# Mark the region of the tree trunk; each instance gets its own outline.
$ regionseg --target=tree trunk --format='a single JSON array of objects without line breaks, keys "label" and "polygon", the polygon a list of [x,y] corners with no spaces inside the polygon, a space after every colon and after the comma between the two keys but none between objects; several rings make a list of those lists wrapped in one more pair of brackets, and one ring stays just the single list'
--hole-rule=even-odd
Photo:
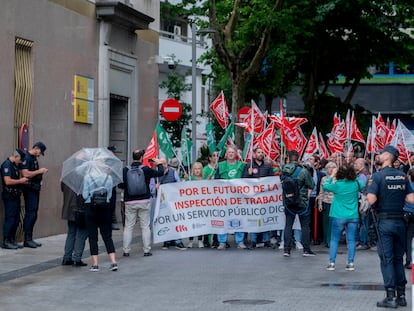
[{"label": "tree trunk", "polygon": [[[232,79],[232,107],[231,111],[233,120],[237,117],[237,114],[241,107],[243,107],[245,102],[245,90],[246,82],[240,80],[242,79],[234,78],[236,79]],[[244,145],[244,129],[238,126],[235,126],[235,143],[238,148],[243,149]]]}]

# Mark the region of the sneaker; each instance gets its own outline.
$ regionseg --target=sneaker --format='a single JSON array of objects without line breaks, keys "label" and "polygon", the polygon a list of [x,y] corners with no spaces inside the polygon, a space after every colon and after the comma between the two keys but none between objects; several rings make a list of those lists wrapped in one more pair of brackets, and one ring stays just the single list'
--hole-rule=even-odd
[{"label": "sneaker", "polygon": [[304,251],[303,253],[303,257],[312,257],[316,255],[313,251],[309,250],[310,251]]},{"label": "sneaker", "polygon": [[226,244],[224,243],[219,243],[218,248],[217,246],[217,250],[225,250],[226,248]]},{"label": "sneaker", "polygon": [[345,270],[350,271],[354,271],[355,269],[354,263],[348,263],[346,266]]},{"label": "sneaker", "polygon": [[238,244],[237,247],[239,249],[246,249],[247,248],[245,244],[242,242]]},{"label": "sneaker", "polygon": [[198,248],[204,248],[204,242],[201,240],[199,240],[198,243]]},{"label": "sneaker", "polygon": [[63,259],[61,264],[65,266],[73,265],[74,263],[74,261],[70,259]]},{"label": "sneaker", "polygon": [[190,241],[187,246],[187,248],[192,248],[193,246],[193,241]]},{"label": "sneaker", "polygon": [[99,270],[99,266],[91,266],[89,270],[90,271],[94,272],[98,272]]},{"label": "sneaker", "polygon": [[153,255],[152,254],[151,252],[144,252],[144,257],[148,257]]},{"label": "sneaker", "polygon": [[125,252],[123,253],[123,257],[128,257],[131,255],[129,253]]},{"label": "sneaker", "polygon": [[329,263],[329,264],[326,269],[326,270],[330,271],[334,271],[335,269],[335,263],[331,263],[333,262]]},{"label": "sneaker", "polygon": [[113,265],[112,263],[109,269],[112,271],[117,271],[118,270],[118,266],[117,263],[113,263]]},{"label": "sneaker", "polygon": [[283,254],[284,257],[290,257],[290,251],[289,250],[285,250]]},{"label": "sneaker", "polygon": [[279,249],[284,249],[284,241],[281,241],[279,247]]},{"label": "sneaker", "polygon": [[301,250],[303,249],[303,246],[301,242],[297,241],[295,243],[296,249]]},{"label": "sneaker", "polygon": [[164,250],[168,250],[170,245],[169,242],[164,242],[162,248]]},{"label": "sneaker", "polygon": [[356,249],[359,250],[367,250],[371,248],[367,245],[361,245],[361,244],[357,246]]},{"label": "sneaker", "polygon": [[258,248],[264,248],[264,242],[260,242],[262,243],[257,243],[256,246]]},{"label": "sneaker", "polygon": [[186,250],[187,249],[183,244],[182,242],[175,245],[175,247],[176,249],[181,250]]}]

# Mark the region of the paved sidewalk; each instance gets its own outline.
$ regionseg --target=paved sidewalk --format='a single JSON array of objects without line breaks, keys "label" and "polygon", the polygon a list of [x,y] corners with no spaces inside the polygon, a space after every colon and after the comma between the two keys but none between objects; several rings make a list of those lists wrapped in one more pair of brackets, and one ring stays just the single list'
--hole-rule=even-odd
[{"label": "paved sidewalk", "polygon": [[[152,257],[143,257],[140,237],[134,237],[130,258],[122,257],[122,231],[112,231],[117,249],[119,272],[108,271],[109,261],[102,247],[103,243],[99,242],[102,252],[99,256],[101,272],[89,272],[87,267],[75,268],[61,265],[66,234],[36,239],[44,245],[39,249],[0,250],[0,298],[2,310],[26,311],[119,310],[173,311],[194,310],[264,310],[304,310],[309,311],[318,310],[382,310],[375,307],[376,301],[384,298],[378,255],[372,250],[358,251],[356,257],[356,271],[345,271],[346,251],[344,245],[340,248],[335,271],[330,272],[325,269],[328,262],[328,249],[321,246],[313,246],[317,256],[305,258],[299,250],[292,251],[291,258],[284,258],[282,251],[271,249],[239,250],[234,247],[221,251],[211,249],[161,250],[161,245],[155,245]],[[410,305],[404,310],[411,310],[411,271],[407,270],[407,296]],[[90,264],[89,250],[87,246],[83,260]]]}]

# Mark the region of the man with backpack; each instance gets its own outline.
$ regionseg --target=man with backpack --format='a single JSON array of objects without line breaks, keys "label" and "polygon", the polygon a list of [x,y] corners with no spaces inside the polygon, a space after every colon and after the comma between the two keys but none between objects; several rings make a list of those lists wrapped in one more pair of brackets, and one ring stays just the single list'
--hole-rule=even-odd
[{"label": "man with backpack", "polygon": [[298,162],[299,156],[297,151],[293,150],[294,151],[289,151],[288,156],[289,163],[282,167],[281,176],[283,195],[283,202],[285,210],[285,217],[286,217],[284,233],[284,257],[290,257],[292,237],[292,228],[296,215],[299,216],[302,232],[303,256],[307,257],[316,255],[310,250],[310,219],[311,215],[308,206],[310,193],[314,187],[314,182],[310,174],[307,169],[300,166]]},{"label": "man with backpack", "polygon": [[142,165],[143,157],[145,153],[145,150],[135,150],[132,155],[133,161],[130,166],[124,167],[123,172],[123,182],[118,187],[124,190],[125,214],[125,224],[123,236],[123,257],[129,257],[130,247],[133,230],[138,218],[142,233],[143,248],[145,257],[152,255],[151,250],[150,211],[151,207],[150,200],[151,196],[149,187],[150,179],[154,177],[158,177],[163,176],[164,172],[163,165],[159,159],[152,159],[158,170],[151,169],[150,167]]}]

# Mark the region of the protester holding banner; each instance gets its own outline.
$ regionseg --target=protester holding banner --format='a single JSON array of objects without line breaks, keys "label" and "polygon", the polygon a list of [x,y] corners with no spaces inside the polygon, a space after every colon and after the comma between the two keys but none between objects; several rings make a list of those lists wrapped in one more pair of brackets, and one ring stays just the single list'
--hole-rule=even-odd
[{"label": "protester holding banner", "polygon": [[[242,178],[257,178],[269,176],[274,176],[274,172],[270,164],[265,161],[265,155],[263,149],[258,147],[253,150],[254,154],[254,158],[250,162],[246,164],[243,174]],[[251,248],[255,248],[257,243],[257,236],[262,235],[262,239],[265,247],[270,247],[270,236],[269,232],[264,232],[260,234],[253,232],[250,235]]]},{"label": "protester holding banner", "polygon": [[[169,183],[180,182],[180,181],[177,170],[174,169],[173,166],[168,165],[166,159],[161,159],[161,164],[163,165],[164,171],[164,175],[160,177],[158,177],[158,180],[156,184],[156,189],[158,190],[160,185]],[[162,249],[166,250],[167,249],[171,246],[175,246],[176,249],[180,250],[184,250],[188,249],[183,245],[182,239],[176,239],[178,240],[164,242]],[[178,164],[177,167],[178,169]]]},{"label": "protester holding banner", "polygon": [[203,179],[214,179],[217,168],[218,158],[218,152],[216,151],[208,155],[208,163],[203,169]]},{"label": "protester holding banner", "polygon": [[[185,180],[189,181],[202,180],[203,178],[203,166],[201,162],[194,162],[192,166],[191,175]],[[198,237],[198,247],[200,248],[204,248],[203,236],[201,235],[199,236]],[[191,248],[193,247],[193,243],[194,237],[190,237],[189,240],[189,244],[188,242],[187,248]],[[208,236],[206,236],[206,240],[208,243]]]},{"label": "protester holding banner", "polygon": [[[237,152],[237,148],[229,146],[228,145],[225,156],[226,160],[218,163],[218,167],[216,172],[215,179],[230,179],[241,178],[243,174],[245,163],[240,161],[236,161]],[[244,232],[235,232],[235,242],[238,248],[243,249],[247,248],[244,242]],[[226,248],[227,238],[227,234],[219,234],[218,237],[219,246],[216,248],[219,250],[223,250]]]}]

